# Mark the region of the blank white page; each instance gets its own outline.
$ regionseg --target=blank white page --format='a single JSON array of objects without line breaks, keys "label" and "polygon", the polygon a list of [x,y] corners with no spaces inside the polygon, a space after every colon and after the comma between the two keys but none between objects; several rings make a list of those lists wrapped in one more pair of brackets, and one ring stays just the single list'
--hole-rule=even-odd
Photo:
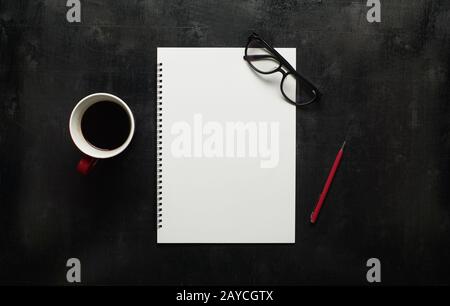
[{"label": "blank white page", "polygon": [[[157,243],[295,243],[295,171],[296,141],[296,108],[284,100],[280,90],[281,73],[262,75],[252,70],[243,58],[245,48],[157,48],[158,63],[162,63],[161,71],[162,130],[160,134],[162,143],[161,180],[160,221],[157,233]],[[277,50],[296,68],[296,48],[281,48]]]}]

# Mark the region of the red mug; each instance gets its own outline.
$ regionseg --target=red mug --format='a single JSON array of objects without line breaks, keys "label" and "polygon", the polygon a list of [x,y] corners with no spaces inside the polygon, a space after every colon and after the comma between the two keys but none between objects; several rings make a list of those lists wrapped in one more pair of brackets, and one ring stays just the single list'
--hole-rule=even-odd
[{"label": "red mug", "polygon": [[[71,137],[74,143],[80,151],[86,155],[78,162],[77,171],[84,175],[88,174],[95,165],[99,159],[105,159],[113,157],[124,151],[130,143],[134,134],[135,126],[133,113],[126,103],[118,97],[107,93],[96,93],[85,97],[76,104],[71,114],[69,122],[69,128]],[[86,140],[82,132],[81,123],[83,116],[87,109],[96,103],[102,101],[106,101],[115,103],[122,107],[128,116],[130,124],[129,134],[124,143],[116,148],[110,150],[97,148]]]}]

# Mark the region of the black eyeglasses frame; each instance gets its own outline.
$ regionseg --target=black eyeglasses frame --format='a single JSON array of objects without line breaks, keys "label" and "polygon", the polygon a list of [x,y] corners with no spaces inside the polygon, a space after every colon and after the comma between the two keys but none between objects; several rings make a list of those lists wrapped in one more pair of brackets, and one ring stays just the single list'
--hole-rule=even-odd
[{"label": "black eyeglasses frame", "polygon": [[[280,72],[283,76],[280,85],[280,89],[283,95],[288,102],[296,106],[305,106],[314,102],[318,101],[322,95],[316,86],[303,76],[294,69],[290,63],[269,44],[262,38],[256,33],[252,33],[249,37],[245,50],[244,58],[252,68],[259,73],[264,74],[272,74],[276,72]],[[286,95],[283,89],[283,84],[286,78],[289,74],[293,74],[298,80],[301,80],[302,84],[306,84],[310,89],[313,97],[305,102],[301,102],[293,101]],[[266,58],[270,55],[248,55],[248,49],[250,44],[255,40],[262,44],[271,54],[275,60],[279,63],[278,67],[273,70],[266,72],[262,71],[257,68],[252,64],[252,60],[262,58]],[[287,71],[282,70],[283,66]]]}]

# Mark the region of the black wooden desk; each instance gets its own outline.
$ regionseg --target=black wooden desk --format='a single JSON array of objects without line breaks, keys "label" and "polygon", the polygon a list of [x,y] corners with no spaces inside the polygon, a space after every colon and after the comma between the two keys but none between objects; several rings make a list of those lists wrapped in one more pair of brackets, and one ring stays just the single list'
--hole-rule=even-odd
[{"label": "black wooden desk", "polygon": [[[372,257],[380,258],[382,266],[382,284],[450,284],[450,203],[449,199],[450,167],[450,76],[450,3],[445,1],[382,1],[382,23],[367,23],[365,0],[238,1],[82,1],[82,21],[70,24],[66,20],[66,0],[2,0],[0,7],[0,284],[66,284],[66,259],[76,257],[82,261],[82,283],[90,284],[366,284],[366,260]],[[298,69],[320,87],[324,94],[320,103],[297,111],[297,243],[293,245],[183,245],[160,246],[156,244],[155,113],[155,89],[156,47],[161,46],[243,46],[251,31],[256,31],[276,46],[297,47]],[[68,130],[69,113],[79,99],[93,92],[109,92],[123,98],[134,111],[137,130],[131,147],[120,157],[100,164],[89,177],[82,177],[74,171],[80,155],[71,142]],[[308,219],[336,153],[351,123],[347,150],[317,225],[310,226]]]}]

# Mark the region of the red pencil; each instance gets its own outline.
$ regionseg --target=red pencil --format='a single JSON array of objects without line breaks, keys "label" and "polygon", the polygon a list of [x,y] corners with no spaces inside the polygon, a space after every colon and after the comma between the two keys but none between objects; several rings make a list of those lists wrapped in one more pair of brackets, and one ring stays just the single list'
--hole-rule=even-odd
[{"label": "red pencil", "polygon": [[321,194],[320,195],[317,203],[314,210],[311,215],[310,220],[311,223],[315,223],[317,220],[320,211],[327,194],[340,163],[343,155],[343,151],[346,143],[345,140],[339,151],[334,162],[327,179],[324,187]]}]

